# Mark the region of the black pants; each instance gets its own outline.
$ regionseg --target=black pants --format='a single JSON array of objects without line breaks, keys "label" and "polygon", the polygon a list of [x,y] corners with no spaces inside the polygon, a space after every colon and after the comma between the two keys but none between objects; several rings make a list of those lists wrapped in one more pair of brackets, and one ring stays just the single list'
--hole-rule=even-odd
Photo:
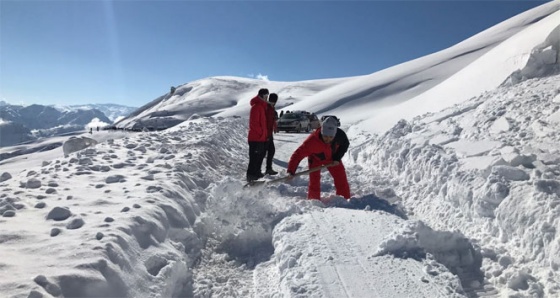
[{"label": "black pants", "polygon": [[271,136],[266,146],[266,169],[272,169],[273,158],[275,154],[275,147],[273,137]]},{"label": "black pants", "polygon": [[249,141],[249,163],[247,171],[247,176],[260,176],[261,172],[262,163],[266,153],[265,149],[267,142],[253,142]]}]

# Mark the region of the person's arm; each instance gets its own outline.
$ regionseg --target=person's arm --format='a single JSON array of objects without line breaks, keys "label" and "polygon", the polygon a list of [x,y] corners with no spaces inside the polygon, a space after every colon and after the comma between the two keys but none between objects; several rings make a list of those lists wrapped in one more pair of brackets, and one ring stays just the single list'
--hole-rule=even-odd
[{"label": "person's arm", "polygon": [[333,161],[338,161],[339,163],[347,151],[349,147],[349,141],[346,134],[340,129],[337,129],[337,132],[333,141],[334,144],[338,147],[332,156]]},{"label": "person's arm", "polygon": [[260,121],[260,117],[258,109],[258,107],[252,107],[250,111],[249,131],[253,134],[254,132],[254,136],[263,134],[259,121]]},{"label": "person's arm", "polygon": [[260,109],[260,115],[259,113],[260,120],[260,124],[263,136],[262,139],[263,142],[268,141],[268,127],[266,111],[266,106],[262,109]]},{"label": "person's arm", "polygon": [[253,107],[250,112],[250,131],[254,132],[254,136],[259,136],[258,141],[265,142],[267,139],[267,131],[265,111],[264,109],[257,107]]},{"label": "person's arm", "polygon": [[311,146],[311,142],[310,140],[312,136],[310,135],[294,152],[291,157],[288,164],[287,171],[290,175],[294,175],[301,160],[308,156],[312,153],[310,150]]}]

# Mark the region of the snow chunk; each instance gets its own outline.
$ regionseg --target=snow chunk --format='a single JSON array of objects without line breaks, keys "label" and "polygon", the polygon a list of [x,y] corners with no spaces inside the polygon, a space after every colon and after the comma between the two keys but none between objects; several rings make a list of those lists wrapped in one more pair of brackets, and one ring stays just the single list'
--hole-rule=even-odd
[{"label": "snow chunk", "polygon": [[81,218],[76,218],[74,219],[66,225],[66,228],[71,230],[74,229],[78,229],[82,227],[85,223],[83,219]]},{"label": "snow chunk", "polygon": [[35,178],[32,178],[27,181],[26,186],[27,188],[36,189],[41,187],[41,181]]},{"label": "snow chunk", "polygon": [[461,164],[461,168],[465,170],[478,170],[482,171],[484,176],[489,175],[492,167],[503,162],[501,158],[494,156],[478,156],[472,157],[464,158],[460,160]]},{"label": "snow chunk", "polygon": [[450,143],[444,146],[447,147],[452,148],[456,151],[459,156],[467,157],[480,156],[485,154],[501,145],[501,142],[493,141],[478,141],[458,140],[460,141]]},{"label": "snow chunk", "polygon": [[0,177],[0,182],[3,182],[8,180],[12,178],[11,174],[7,172],[4,172]]},{"label": "snow chunk", "polygon": [[74,152],[82,150],[89,147],[97,144],[97,141],[93,139],[85,137],[77,138],[73,137],[63,143],[63,151],[65,155],[67,155]]},{"label": "snow chunk", "polygon": [[66,219],[70,217],[72,215],[71,214],[70,210],[60,207],[55,207],[49,212],[47,216],[47,220],[52,219],[56,221],[61,221]]},{"label": "snow chunk", "polygon": [[539,180],[535,182],[535,187],[537,191],[543,192],[549,194],[555,194],[560,196],[560,182],[556,180]]},{"label": "snow chunk", "polygon": [[530,179],[530,176],[524,170],[517,168],[509,166],[497,165],[499,166],[494,166],[492,169],[492,174],[503,177],[507,180],[514,181],[525,181]]},{"label": "snow chunk", "polygon": [[509,131],[511,128],[510,124],[509,123],[505,117],[501,117],[494,121],[494,122],[490,128],[490,132],[496,134],[500,134],[500,133]]},{"label": "snow chunk", "polygon": [[507,146],[500,149],[500,153],[502,158],[505,162],[511,166],[516,167],[521,165],[531,168],[532,164],[536,159],[536,156],[533,154],[520,154],[516,148],[509,146]]},{"label": "snow chunk", "polygon": [[558,111],[550,115],[547,119],[549,122],[560,123],[560,111]]},{"label": "snow chunk", "polygon": [[452,142],[455,142],[459,140],[459,139],[457,136],[445,134],[441,134],[433,137],[429,140],[429,144],[433,144],[442,146]]},{"label": "snow chunk", "polygon": [[401,258],[425,259],[430,254],[438,262],[446,266],[453,274],[458,274],[463,284],[469,279],[473,278],[482,281],[483,275],[480,269],[482,265],[482,256],[479,250],[474,247],[462,234],[457,232],[435,231],[420,221],[409,223],[399,230],[396,230],[378,246],[374,256],[381,256],[389,254]]},{"label": "snow chunk", "polygon": [[560,93],[556,95],[553,100],[554,103],[560,103]]},{"label": "snow chunk", "polygon": [[534,121],[531,125],[531,128],[536,136],[542,137],[546,137],[547,135],[556,133],[556,131],[554,127],[549,125],[549,123],[545,121],[541,120],[536,120],[538,121]]},{"label": "snow chunk", "polygon": [[116,183],[120,182],[124,182],[125,181],[125,177],[122,175],[115,175],[107,177],[105,182],[108,184]]}]

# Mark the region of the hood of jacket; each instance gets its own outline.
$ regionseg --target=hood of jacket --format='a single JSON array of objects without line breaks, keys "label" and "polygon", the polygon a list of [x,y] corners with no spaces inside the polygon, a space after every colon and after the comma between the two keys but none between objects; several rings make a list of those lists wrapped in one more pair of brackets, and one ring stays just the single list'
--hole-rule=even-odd
[{"label": "hood of jacket", "polygon": [[263,99],[258,96],[255,96],[255,97],[251,99],[250,104],[252,107],[256,105],[261,105],[265,107],[266,109],[267,103],[264,99]]}]

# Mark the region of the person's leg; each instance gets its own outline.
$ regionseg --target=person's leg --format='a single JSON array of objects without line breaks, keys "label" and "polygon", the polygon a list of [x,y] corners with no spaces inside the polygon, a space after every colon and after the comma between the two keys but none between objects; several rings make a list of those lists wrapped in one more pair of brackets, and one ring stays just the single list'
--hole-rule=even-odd
[{"label": "person's leg", "polygon": [[263,152],[263,147],[261,142],[249,142],[249,163],[247,171],[247,180],[254,180],[260,178]]},{"label": "person's leg", "polygon": [[264,159],[266,155],[266,148],[267,142],[257,142],[257,152],[256,163],[255,168],[256,166],[255,172],[259,177],[260,178],[264,176],[262,172],[262,164]]},{"label": "person's leg", "polygon": [[273,158],[275,154],[275,147],[273,139],[271,137],[271,139],[268,143],[267,147],[266,168],[266,173],[271,175],[275,175],[278,173],[272,169],[273,159]]},{"label": "person's leg", "polygon": [[[320,186],[321,170],[310,173],[309,176],[308,195],[308,199],[313,199],[320,200]],[[319,165],[320,164],[315,164],[309,163],[309,168],[311,168]]]},{"label": "person's leg", "polygon": [[350,197],[350,190],[345,169],[341,161],[338,165],[329,167],[328,169],[334,180],[334,182],[336,190],[336,194],[342,196],[347,199],[351,198]]}]

